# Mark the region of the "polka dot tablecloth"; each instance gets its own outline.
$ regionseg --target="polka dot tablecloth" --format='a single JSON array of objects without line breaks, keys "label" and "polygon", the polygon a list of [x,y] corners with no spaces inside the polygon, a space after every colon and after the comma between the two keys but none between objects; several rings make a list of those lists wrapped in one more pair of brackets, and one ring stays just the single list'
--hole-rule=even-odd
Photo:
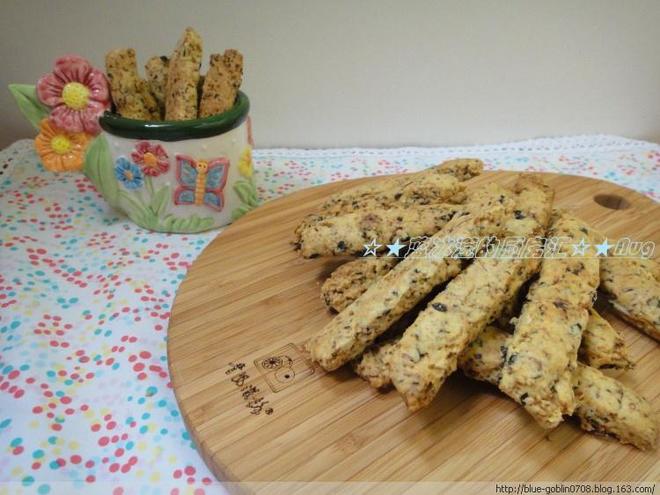
[{"label": "polka dot tablecloth", "polygon": [[[0,492],[27,491],[40,494],[77,491],[107,493],[206,493],[223,491],[200,458],[184,426],[169,381],[166,358],[167,327],[175,292],[195,258],[219,232],[190,235],[165,235],[145,231],[108,207],[82,173],[53,174],[42,169],[29,141],[24,140],[0,152]],[[254,154],[258,191],[264,201],[310,186],[354,177],[414,171],[455,156],[481,157],[489,169],[551,171],[602,178],[637,190],[658,201],[660,195],[660,145],[608,136],[586,136],[464,148],[428,148],[316,150],[257,150]]]}]

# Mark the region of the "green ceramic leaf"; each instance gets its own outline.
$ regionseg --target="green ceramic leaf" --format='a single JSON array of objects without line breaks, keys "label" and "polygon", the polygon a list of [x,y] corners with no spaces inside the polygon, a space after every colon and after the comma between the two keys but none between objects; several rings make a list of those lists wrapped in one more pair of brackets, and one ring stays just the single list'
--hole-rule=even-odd
[{"label": "green ceramic leaf", "polygon": [[242,179],[238,179],[235,183],[233,188],[239,197],[242,203],[249,204],[250,197],[251,187],[250,183]]},{"label": "green ceramic leaf", "polygon": [[110,205],[115,208],[118,206],[119,190],[119,186],[116,178],[114,174],[112,159],[107,141],[103,135],[99,135],[89,145],[86,152],[83,170],[85,174],[92,182],[96,188]]},{"label": "green ceramic leaf", "polygon": [[123,209],[129,217],[137,224],[145,228],[151,228],[150,225],[154,223],[152,217],[156,217],[142,204],[142,202],[130,193],[120,190],[119,195],[123,203]]},{"label": "green ceramic leaf", "polygon": [[233,210],[232,211],[231,215],[232,221],[234,221],[238,219],[248,212],[252,209],[250,206],[243,205],[238,207]]},{"label": "green ceramic leaf", "polygon": [[151,205],[147,206],[141,201],[140,197],[121,190],[119,194],[122,201],[122,206],[128,217],[139,226],[149,230],[158,231],[162,231],[166,229],[161,223],[160,217],[152,209]]},{"label": "green ceramic leaf", "polygon": [[235,189],[241,200],[244,204],[250,207],[250,209],[255,208],[259,203],[255,182],[252,180],[247,181],[245,180],[239,180],[235,185]]},{"label": "green ceramic leaf", "polygon": [[178,218],[173,216],[169,216],[165,218],[161,226],[163,231],[182,233],[195,233],[207,230],[213,227],[213,217],[200,217],[196,215],[185,218]]},{"label": "green ceramic leaf", "polygon": [[[129,210],[139,212],[142,214],[145,212],[145,208],[139,200],[133,197],[133,195],[122,190],[119,190],[119,197],[126,203],[130,206]],[[126,204],[123,206],[126,207]]]},{"label": "green ceramic leaf", "polygon": [[170,192],[170,188],[168,186],[164,186],[156,192],[153,196],[151,200],[150,207],[153,212],[159,217],[163,215],[167,209],[169,201]]},{"label": "green ceramic leaf", "polygon": [[39,101],[36,92],[36,88],[34,85],[20,84],[10,84],[8,87],[15,99],[21,112],[25,116],[35,129],[39,130],[39,124],[41,120],[49,115],[49,109]]},{"label": "green ceramic leaf", "polygon": [[178,227],[181,222],[182,219],[175,217],[172,216],[165,219],[164,224],[165,229],[169,231],[174,231],[174,232],[178,231]]},{"label": "green ceramic leaf", "polygon": [[142,215],[142,223],[139,225],[149,230],[159,230],[160,222],[158,217],[152,212],[150,208],[146,208]]},{"label": "green ceramic leaf", "polygon": [[258,200],[257,193],[255,188],[252,188],[249,195],[248,200],[248,204],[253,208],[257,206],[258,206]]},{"label": "green ceramic leaf", "polygon": [[155,215],[147,215],[149,216],[145,219],[146,221],[146,227],[150,230],[156,231],[160,231],[161,229],[161,223],[159,218]]},{"label": "green ceramic leaf", "polygon": [[145,225],[144,217],[140,211],[136,210],[130,210],[130,209],[126,211],[126,215],[136,224],[141,227],[145,227],[144,223]]}]

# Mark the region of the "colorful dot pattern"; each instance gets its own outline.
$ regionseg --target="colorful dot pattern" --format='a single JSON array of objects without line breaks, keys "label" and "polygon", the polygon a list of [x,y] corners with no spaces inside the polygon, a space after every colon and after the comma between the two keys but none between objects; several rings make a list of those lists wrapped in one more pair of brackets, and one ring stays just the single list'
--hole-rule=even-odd
[{"label": "colorful dot pattern", "polygon": [[[95,484],[103,493],[200,494],[222,490],[196,451],[182,421],[169,381],[166,352],[166,332],[175,293],[192,262],[220,231],[191,235],[170,235],[147,232],[109,208],[84,175],[73,173],[52,174],[42,168],[29,140],[23,140],[0,152],[0,383],[0,484],[15,484],[43,495],[61,489],[85,491]],[[263,201],[314,185],[356,177],[414,171],[456,156],[482,157],[489,169],[553,171],[601,178],[627,186],[658,200],[660,181],[660,145],[605,136],[530,141],[505,145],[464,148],[403,148],[388,150],[259,150],[254,153],[258,190]]]}]

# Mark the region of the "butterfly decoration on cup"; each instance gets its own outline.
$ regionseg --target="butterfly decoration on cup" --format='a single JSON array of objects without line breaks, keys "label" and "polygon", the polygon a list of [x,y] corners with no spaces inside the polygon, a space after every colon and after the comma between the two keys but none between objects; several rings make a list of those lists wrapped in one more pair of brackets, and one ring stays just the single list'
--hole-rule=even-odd
[{"label": "butterfly decoration on cup", "polygon": [[197,160],[187,155],[177,154],[176,159],[176,177],[179,184],[174,193],[174,203],[178,205],[205,205],[217,211],[221,211],[224,206],[224,199],[223,190],[227,180],[229,165],[229,160],[224,157],[207,160]]}]

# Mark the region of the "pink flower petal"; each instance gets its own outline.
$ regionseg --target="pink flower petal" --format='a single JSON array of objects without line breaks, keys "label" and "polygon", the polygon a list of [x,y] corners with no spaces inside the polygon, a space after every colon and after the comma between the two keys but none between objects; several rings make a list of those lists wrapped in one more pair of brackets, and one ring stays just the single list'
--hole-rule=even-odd
[{"label": "pink flower petal", "polygon": [[82,111],[88,112],[90,116],[97,118],[107,109],[106,105],[101,102],[94,100],[89,100],[86,108]]},{"label": "pink flower petal", "polygon": [[89,65],[88,61],[83,57],[79,55],[75,54],[66,54],[56,59],[54,65],[57,66],[65,66],[72,63],[75,64],[81,63],[85,63]]},{"label": "pink flower petal", "polygon": [[141,141],[136,144],[136,151],[141,155],[145,155],[143,154],[149,151],[150,151],[150,146],[149,142],[145,141]]},{"label": "pink flower petal", "polygon": [[90,71],[91,67],[88,61],[81,57],[76,55],[67,55],[57,59],[55,62],[55,66],[53,72],[56,76],[67,82],[77,82],[84,83],[86,79],[87,75]]},{"label": "pink flower petal", "polygon": [[168,157],[167,153],[166,152],[163,147],[159,144],[158,144],[153,147],[153,152],[156,157],[162,160],[163,159],[167,159]]},{"label": "pink flower petal", "polygon": [[83,121],[83,125],[84,131],[88,134],[95,136],[99,134],[101,132],[101,128],[98,119],[93,119],[95,120],[85,120]]},{"label": "pink flower petal", "polygon": [[101,102],[109,104],[109,95],[108,84],[104,74],[100,71],[92,68],[88,73],[85,79],[84,84],[90,89],[90,98]]},{"label": "pink flower petal", "polygon": [[99,118],[105,109],[104,105],[98,102],[90,100],[88,106],[84,109],[80,111],[83,127],[86,132],[93,135],[97,135],[101,130],[99,123]]},{"label": "pink flower petal", "polygon": [[73,133],[82,132],[84,127],[81,116],[81,112],[76,111],[62,104],[55,107],[50,115],[49,120],[58,127],[65,130]]},{"label": "pink flower petal", "polygon": [[57,105],[61,102],[61,96],[63,88],[63,82],[52,73],[50,73],[43,76],[38,80],[36,88],[38,99],[47,106],[53,107]]}]

